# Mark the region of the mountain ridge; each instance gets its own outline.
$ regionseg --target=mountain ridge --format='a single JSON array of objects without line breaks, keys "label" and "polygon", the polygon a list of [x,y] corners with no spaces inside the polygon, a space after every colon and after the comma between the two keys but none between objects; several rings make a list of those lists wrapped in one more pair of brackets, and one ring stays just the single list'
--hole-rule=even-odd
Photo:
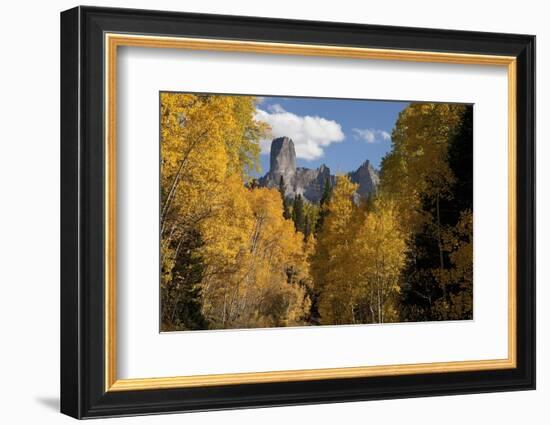
[{"label": "mountain ridge", "polygon": [[[329,167],[324,164],[316,168],[297,167],[294,143],[288,136],[272,139],[270,154],[270,170],[258,180],[259,186],[264,187],[279,187],[282,176],[285,187],[285,197],[293,198],[300,194],[307,202],[318,203],[321,199],[326,181],[332,188],[336,183],[336,176],[332,174]],[[359,185],[355,197],[357,202],[360,198],[366,198],[377,190],[379,183],[379,174],[367,158],[355,171],[347,173],[351,181]]]}]

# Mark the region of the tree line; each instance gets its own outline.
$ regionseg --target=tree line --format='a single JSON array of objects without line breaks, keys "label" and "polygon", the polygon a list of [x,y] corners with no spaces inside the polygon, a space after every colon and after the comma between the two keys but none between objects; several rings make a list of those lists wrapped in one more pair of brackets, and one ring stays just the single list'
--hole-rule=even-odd
[{"label": "tree line", "polygon": [[285,198],[283,179],[278,188],[259,188],[251,177],[259,162],[259,140],[268,135],[270,128],[254,119],[255,97],[161,93],[161,327],[162,331],[334,324],[372,323],[472,318],[472,172],[471,107],[440,104],[411,104],[400,114],[392,135],[392,149],[382,162],[380,188],[374,195],[357,203],[355,195],[356,185],[346,176],[338,176],[334,188],[326,181],[320,204],[311,204],[300,196]]}]

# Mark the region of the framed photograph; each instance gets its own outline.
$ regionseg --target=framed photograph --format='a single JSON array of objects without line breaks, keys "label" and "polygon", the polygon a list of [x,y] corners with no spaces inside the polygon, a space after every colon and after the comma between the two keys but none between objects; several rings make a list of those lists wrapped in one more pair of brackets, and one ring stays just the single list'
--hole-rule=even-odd
[{"label": "framed photograph", "polygon": [[535,88],[535,36],[86,7],[78,7],[61,13],[61,222],[61,412],[79,418],[535,389]]}]

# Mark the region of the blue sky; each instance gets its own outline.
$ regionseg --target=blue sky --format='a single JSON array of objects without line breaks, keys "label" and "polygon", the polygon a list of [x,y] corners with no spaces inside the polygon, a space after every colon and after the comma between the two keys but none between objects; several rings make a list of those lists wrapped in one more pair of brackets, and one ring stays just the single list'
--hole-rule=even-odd
[{"label": "blue sky", "polygon": [[[293,139],[296,147],[298,167],[316,168],[324,163],[330,168],[332,173],[345,173],[354,170],[368,158],[377,169],[383,157],[391,148],[391,133],[399,113],[410,103],[406,102],[304,98],[271,97],[262,97],[257,109],[256,118],[270,124],[273,130],[273,137],[287,136]],[[262,174],[269,170],[269,155],[270,139],[261,142],[262,148],[261,160]]]}]

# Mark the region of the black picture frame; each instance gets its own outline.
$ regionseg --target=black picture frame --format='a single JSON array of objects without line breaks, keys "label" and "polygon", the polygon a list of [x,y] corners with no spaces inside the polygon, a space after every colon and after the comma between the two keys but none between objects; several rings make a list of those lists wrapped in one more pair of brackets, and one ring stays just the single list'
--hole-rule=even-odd
[{"label": "black picture frame", "polygon": [[[305,404],[535,389],[535,37],[530,35],[504,34],[260,18],[90,7],[77,7],[61,13],[61,413],[80,418]],[[517,60],[517,366],[512,369],[288,382],[111,392],[105,392],[104,291],[104,156],[104,36],[105,32],[131,33],[223,39],[423,51],[515,56]]]}]

